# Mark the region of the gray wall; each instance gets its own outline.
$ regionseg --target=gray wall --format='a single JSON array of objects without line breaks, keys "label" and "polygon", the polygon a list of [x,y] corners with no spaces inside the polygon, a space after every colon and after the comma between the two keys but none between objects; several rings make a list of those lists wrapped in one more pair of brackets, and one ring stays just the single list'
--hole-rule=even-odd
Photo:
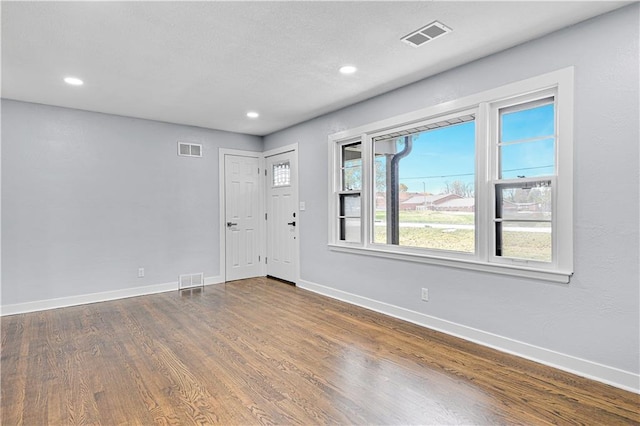
[{"label": "gray wall", "polygon": [[[631,6],[336,112],[268,136],[265,140],[265,150],[292,143],[299,143],[300,200],[306,202],[306,209],[300,216],[301,279],[412,310],[634,373],[639,373],[639,170],[638,87],[639,75],[638,42],[639,8],[636,4]],[[575,274],[569,286],[531,280],[334,252],[327,248],[327,134],[472,94],[568,66],[575,66]],[[420,287],[429,287],[430,302],[420,302]]]},{"label": "gray wall", "polygon": [[[182,273],[204,272],[205,277],[218,276],[221,271],[219,263],[218,147],[262,151],[262,138],[212,130],[6,100],[2,100],[2,304],[6,305],[172,282]],[[203,144],[203,158],[177,157],[177,140]],[[145,278],[137,278],[138,267],[145,267]]]}]

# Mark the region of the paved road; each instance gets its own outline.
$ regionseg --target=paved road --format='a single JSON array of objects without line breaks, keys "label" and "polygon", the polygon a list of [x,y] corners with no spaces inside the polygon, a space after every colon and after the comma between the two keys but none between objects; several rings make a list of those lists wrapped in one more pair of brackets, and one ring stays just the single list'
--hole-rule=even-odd
[{"label": "paved road", "polygon": [[[450,224],[428,223],[403,222],[399,223],[401,228],[422,228],[426,227],[438,229],[462,229],[473,230],[475,225],[463,224]],[[507,230],[514,232],[546,233],[551,233],[551,227],[508,227]],[[375,225],[378,226],[385,226],[384,222],[376,222]]]}]

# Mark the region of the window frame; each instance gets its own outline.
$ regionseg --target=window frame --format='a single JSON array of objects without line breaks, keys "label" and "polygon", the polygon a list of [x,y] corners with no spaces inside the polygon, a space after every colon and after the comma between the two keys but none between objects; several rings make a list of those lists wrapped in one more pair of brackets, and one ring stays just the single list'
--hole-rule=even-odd
[{"label": "window frame", "polygon": [[[332,153],[335,161],[333,181],[337,187],[334,197],[334,207],[332,215],[337,219],[337,225],[336,230],[338,234],[333,236],[339,243],[344,245],[358,247],[364,242],[365,229],[363,225],[364,215],[364,200],[363,191],[365,184],[364,145],[361,139],[358,138],[339,141],[335,146],[335,152]],[[351,196],[354,195],[359,195],[360,199],[360,219],[361,223],[360,230],[359,241],[355,242],[341,239],[341,220],[356,217],[341,214],[341,198],[344,196]],[[361,184],[359,189],[344,189],[344,178],[342,157],[343,153],[343,147],[356,144],[361,144]]]},{"label": "window frame", "polygon": [[[561,248],[557,237],[558,215],[557,194],[559,162],[559,129],[560,125],[559,116],[559,104],[558,85],[549,88],[531,91],[489,103],[489,135],[488,146],[490,158],[489,163],[492,207],[490,217],[491,224],[488,226],[490,234],[488,257],[489,262],[499,264],[528,266],[537,269],[558,269]],[[551,227],[552,261],[546,262],[502,256],[496,255],[497,237],[495,230],[495,219],[497,215],[497,189],[502,186],[521,183],[530,183],[539,181],[551,181],[552,195],[552,212]],[[549,98],[554,98],[554,149],[555,153],[554,164],[554,174],[537,176],[525,178],[501,178],[500,173],[501,166],[500,161],[500,136],[501,128],[500,124],[501,110],[508,109],[509,113],[523,111],[536,106],[525,107],[529,104],[536,104]],[[529,143],[525,141],[512,142],[508,144]]]},{"label": "window frame", "polygon": [[[392,245],[388,243],[374,242],[374,224],[365,229],[365,233],[368,233],[368,242],[369,246],[381,250],[400,253],[406,253],[410,254],[414,253],[434,257],[438,257],[444,255],[448,258],[456,259],[471,260],[475,259],[479,248],[477,232],[478,228],[476,219],[474,225],[474,253],[459,251],[442,250],[419,247]],[[458,110],[453,112],[430,117],[425,119],[392,129],[396,131],[401,131],[452,119],[463,116],[467,116],[471,115],[478,116],[478,108],[468,108]],[[366,144],[369,149],[367,156],[370,163],[367,172],[369,175],[369,182],[375,182],[375,165],[370,161],[375,161],[372,151],[375,145],[374,139],[381,135],[389,132],[389,129],[378,132],[367,133]],[[476,126],[475,143],[476,158],[475,165],[476,172],[474,182],[474,189],[478,184],[478,158],[477,154],[478,146],[477,119],[473,118]],[[375,200],[376,189],[375,185],[371,185],[369,198]],[[375,204],[369,209],[370,214],[374,214],[375,210]],[[477,196],[473,196],[477,201]],[[476,205],[473,210],[477,210]]]},{"label": "window frame", "polygon": [[[563,283],[568,283],[573,271],[573,66],[462,98],[329,135],[328,139],[329,159],[329,230],[328,246],[333,251],[354,253],[493,273]],[[475,254],[373,243],[372,215],[375,208],[374,161],[372,154],[374,136],[416,126],[421,123],[474,110],[476,115]],[[551,94],[555,97],[555,173],[552,177],[552,262],[546,262],[508,258],[495,255],[495,241],[496,187],[511,182],[518,182],[518,179],[498,179],[499,155],[498,135],[500,109],[547,97]],[[362,143],[362,186],[360,190],[361,212],[361,236],[359,244],[339,240],[339,197],[337,189],[341,182],[340,158],[341,146],[358,142]],[[534,180],[550,180],[548,175],[530,178]]]}]

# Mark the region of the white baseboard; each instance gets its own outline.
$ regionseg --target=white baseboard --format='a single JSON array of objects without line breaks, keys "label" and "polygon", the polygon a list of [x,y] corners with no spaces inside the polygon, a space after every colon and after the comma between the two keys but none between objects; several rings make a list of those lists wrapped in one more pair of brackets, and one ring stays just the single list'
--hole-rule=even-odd
[{"label": "white baseboard", "polygon": [[205,277],[204,284],[207,285],[221,284],[225,282],[222,276],[220,275],[212,277]]},{"label": "white baseboard", "polygon": [[584,377],[608,384],[635,393],[640,393],[640,375],[576,357],[540,347],[435,317],[350,293],[328,287],[301,279],[298,279],[298,287],[400,319],[476,343]]},{"label": "white baseboard", "polygon": [[[145,286],[95,293],[50,299],[0,306],[0,316],[4,316],[67,307],[107,301],[171,291],[176,291],[178,288],[178,281],[174,282]],[[218,284],[223,282],[221,276],[216,276],[212,277],[206,277],[204,281],[204,285],[211,285]]]}]

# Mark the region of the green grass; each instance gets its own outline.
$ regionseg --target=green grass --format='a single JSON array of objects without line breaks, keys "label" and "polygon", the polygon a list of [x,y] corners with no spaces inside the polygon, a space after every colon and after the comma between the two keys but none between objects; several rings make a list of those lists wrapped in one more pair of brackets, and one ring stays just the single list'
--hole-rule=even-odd
[{"label": "green grass", "polygon": [[503,256],[507,257],[551,262],[551,233],[519,232],[509,232],[507,228],[503,232]]},{"label": "green grass", "polygon": [[[475,250],[474,244],[475,238],[473,230],[465,229],[439,229],[427,227],[423,228],[400,228],[400,246],[415,247],[471,253]],[[551,233],[523,232],[510,232],[506,229],[503,235],[503,256],[506,257],[549,262],[551,258]],[[386,226],[375,226],[374,242],[381,243],[386,243]]]},{"label": "green grass", "polygon": [[[474,230],[463,230],[459,229],[452,232],[445,232],[450,230],[437,229],[425,227],[426,228],[400,228],[400,245],[403,246],[467,252],[474,253]],[[375,242],[385,243],[386,239],[386,227],[380,226],[375,226]]]}]

